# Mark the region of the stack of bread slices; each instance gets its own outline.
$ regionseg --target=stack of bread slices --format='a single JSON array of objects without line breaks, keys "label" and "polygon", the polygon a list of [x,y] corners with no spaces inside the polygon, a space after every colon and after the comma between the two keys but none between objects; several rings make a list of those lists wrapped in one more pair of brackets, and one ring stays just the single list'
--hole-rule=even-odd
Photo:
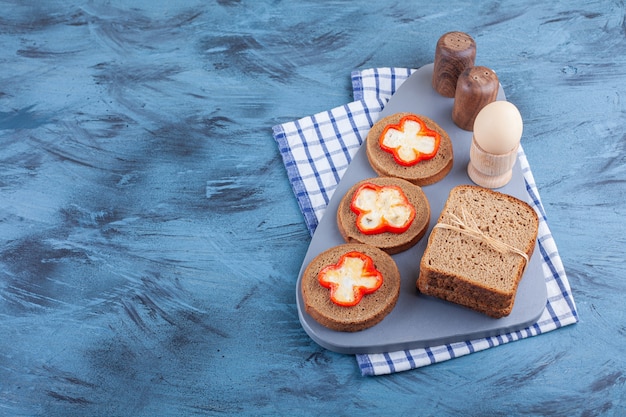
[{"label": "stack of bread slices", "polygon": [[436,225],[429,236],[428,244],[421,260],[417,286],[422,294],[433,296],[467,307],[495,318],[507,316],[511,313],[520,280],[534,250],[538,229],[538,215],[528,204],[512,196],[478,186],[460,185],[452,189]]}]

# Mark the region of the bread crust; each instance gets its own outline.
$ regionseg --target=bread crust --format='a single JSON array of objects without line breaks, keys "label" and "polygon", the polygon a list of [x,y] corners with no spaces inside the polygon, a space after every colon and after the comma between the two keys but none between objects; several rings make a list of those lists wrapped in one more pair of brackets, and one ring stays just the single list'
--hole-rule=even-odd
[{"label": "bread crust", "polygon": [[[400,291],[400,272],[391,256],[379,249],[369,245],[359,244],[343,244],[331,248],[317,255],[304,270],[301,281],[301,289],[305,310],[311,317],[322,325],[335,331],[350,332],[360,331],[378,324],[390,313],[397,303]],[[328,289],[319,284],[318,277],[319,272],[326,266],[336,264],[341,256],[351,251],[358,251],[372,258],[375,268],[379,270],[383,276],[383,285],[373,293],[364,295],[358,305],[351,307],[343,307],[335,304],[331,301]]]},{"label": "bread crust", "polygon": [[386,126],[392,124],[397,124],[404,117],[412,113],[401,112],[390,115],[376,122],[370,130],[366,138],[366,153],[371,166],[378,175],[401,178],[419,186],[431,185],[443,179],[451,170],[453,166],[453,147],[449,135],[434,120],[422,115],[417,115],[426,125],[429,129],[437,131],[441,137],[439,148],[436,155],[431,159],[422,161],[412,166],[402,166],[395,161],[392,154],[380,148],[379,139]]},{"label": "bread crust", "polygon": [[[526,266],[526,261],[521,255],[509,252],[501,253],[480,240],[458,231],[436,228],[431,232],[426,249],[420,263],[420,273],[416,283],[417,287],[421,293],[443,299],[475,310],[495,318],[505,317],[511,313],[519,284]],[[510,245],[522,251],[530,258],[534,250],[538,231],[538,216],[530,205],[512,196],[478,186],[462,185],[452,189],[437,223],[450,223],[450,212],[461,218],[463,210],[473,219],[483,233]]]},{"label": "bread crust", "polygon": [[[337,225],[342,236],[347,243],[365,243],[379,248],[390,254],[395,254],[407,250],[419,242],[427,231],[431,214],[430,205],[426,196],[421,188],[405,180],[391,177],[376,177],[363,180],[354,185],[342,198],[339,204],[337,212]],[[350,207],[354,194],[361,185],[368,182],[380,186],[397,186],[401,188],[409,201],[415,209],[416,215],[410,227],[403,233],[386,232],[368,235],[361,232],[356,225],[357,216]]]}]

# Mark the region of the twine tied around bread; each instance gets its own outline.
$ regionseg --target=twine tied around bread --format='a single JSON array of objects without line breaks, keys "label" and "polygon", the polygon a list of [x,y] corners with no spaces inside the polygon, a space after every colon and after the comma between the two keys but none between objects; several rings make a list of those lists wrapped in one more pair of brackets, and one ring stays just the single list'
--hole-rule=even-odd
[{"label": "twine tied around bread", "polygon": [[449,212],[453,224],[450,224],[438,222],[434,227],[456,231],[470,236],[485,243],[497,251],[501,253],[511,252],[520,255],[525,260],[524,269],[529,262],[529,256],[523,251],[502,241],[492,237],[483,232],[478,226],[474,218],[467,215],[464,209],[462,209],[463,220],[453,213]]}]

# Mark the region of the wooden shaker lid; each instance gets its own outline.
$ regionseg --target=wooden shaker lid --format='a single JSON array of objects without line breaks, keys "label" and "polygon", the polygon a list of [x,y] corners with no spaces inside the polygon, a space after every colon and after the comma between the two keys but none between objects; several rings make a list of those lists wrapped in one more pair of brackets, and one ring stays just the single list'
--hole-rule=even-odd
[{"label": "wooden shaker lid", "polygon": [[469,131],[473,130],[474,121],[481,109],[488,104],[496,100],[499,88],[499,81],[495,72],[489,68],[482,66],[476,66],[465,69],[458,79],[456,88],[454,106],[453,104],[452,118],[455,124],[462,129]]},{"label": "wooden shaker lid", "polygon": [[435,90],[443,96],[453,98],[455,94],[458,78],[465,69],[474,65],[476,54],[476,44],[473,38],[469,35],[463,32],[454,31],[456,32],[449,32],[441,36],[436,45],[432,85]]}]

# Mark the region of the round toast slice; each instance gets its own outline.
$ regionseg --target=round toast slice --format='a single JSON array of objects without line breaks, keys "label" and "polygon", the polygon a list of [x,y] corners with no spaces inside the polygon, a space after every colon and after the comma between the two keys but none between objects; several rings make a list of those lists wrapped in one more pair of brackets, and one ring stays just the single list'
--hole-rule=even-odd
[{"label": "round toast slice", "polygon": [[443,179],[452,169],[454,157],[452,144],[449,135],[434,120],[422,115],[415,115],[424,122],[428,129],[438,132],[441,138],[438,151],[432,159],[423,160],[411,166],[402,165],[396,162],[392,154],[382,149],[379,142],[380,136],[388,125],[398,124],[403,117],[412,114],[403,112],[393,114],[378,121],[371,128],[366,138],[366,151],[369,162],[376,173],[381,176],[387,176],[401,178],[419,186],[431,185]]},{"label": "round toast slice", "polygon": [[[391,177],[375,177],[361,181],[356,184],[342,197],[337,210],[337,220],[338,228],[342,236],[347,243],[363,243],[377,247],[390,254],[395,254],[407,250],[419,242],[427,231],[431,214],[430,205],[424,192],[420,187],[402,179]],[[386,232],[375,234],[363,234],[356,225],[357,214],[350,209],[351,202],[355,193],[361,185],[366,183],[370,183],[380,186],[396,186],[400,188],[415,209],[415,216],[409,228],[402,233]]]},{"label": "round toast slice", "polygon": [[[392,311],[396,304],[400,293],[400,273],[392,257],[383,251],[372,246],[360,244],[343,244],[326,250],[315,257],[304,270],[301,281],[301,289],[305,310],[311,317],[322,325],[335,331],[348,332],[357,332],[371,327],[379,323]],[[356,251],[366,255],[372,259],[374,266],[383,276],[383,284],[374,292],[363,296],[359,303],[351,307],[340,306],[331,301],[330,290],[320,284],[318,278],[320,271],[328,266],[337,264],[343,255],[351,251]]]}]

